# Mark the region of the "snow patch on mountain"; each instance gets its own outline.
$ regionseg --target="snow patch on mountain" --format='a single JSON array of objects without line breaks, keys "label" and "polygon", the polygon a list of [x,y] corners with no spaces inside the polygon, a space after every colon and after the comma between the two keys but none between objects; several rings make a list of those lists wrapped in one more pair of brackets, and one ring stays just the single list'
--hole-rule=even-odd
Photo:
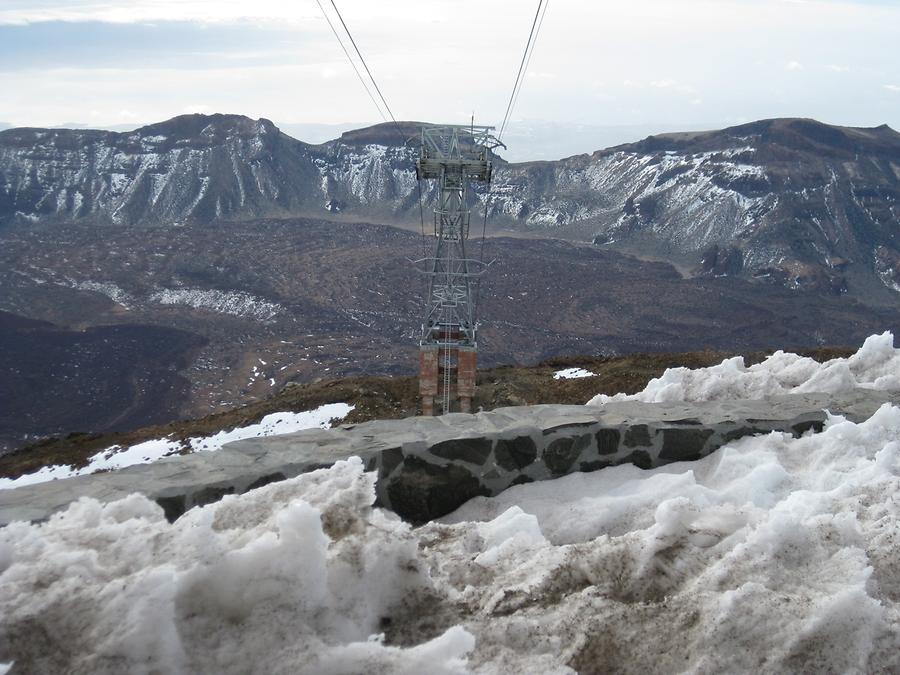
[{"label": "snow patch on mountain", "polygon": [[492,210],[537,226],[560,226],[588,220],[598,220],[598,233],[613,239],[620,231],[627,236],[637,229],[647,230],[688,250],[702,250],[714,242],[728,241],[753,227],[776,203],[765,168],[748,161],[756,150],[751,147],[737,147],[715,152],[689,153],[670,152],[649,154],[626,151],[619,151],[591,158],[586,163],[575,158],[557,163],[550,172],[550,188],[542,184],[540,194],[523,168],[515,165],[498,167],[490,199]]},{"label": "snow patch on mountain", "polygon": [[562,379],[578,379],[596,376],[596,374],[583,368],[574,367],[570,368],[564,369],[555,372],[552,378],[557,380]]},{"label": "snow patch on mountain", "polygon": [[327,155],[316,158],[314,164],[320,176],[319,187],[328,209],[335,210],[332,200],[351,197],[361,205],[369,205],[386,202],[395,209],[400,209],[405,201],[416,189],[415,159],[418,151],[410,146],[397,147],[380,144],[368,144],[361,146],[346,145],[338,141]]},{"label": "snow patch on mountain", "polygon": [[111,282],[83,281],[74,282],[69,279],[68,286],[75,289],[99,293],[109,298],[126,309],[130,309],[134,304],[135,300],[131,295],[115,284]]},{"label": "snow patch on mountain", "polygon": [[258,320],[265,323],[273,321],[275,317],[284,311],[284,307],[277,303],[273,303],[245,292],[232,292],[203,289],[163,289],[154,293],[149,297],[150,301],[166,305],[183,305],[214,312]]}]

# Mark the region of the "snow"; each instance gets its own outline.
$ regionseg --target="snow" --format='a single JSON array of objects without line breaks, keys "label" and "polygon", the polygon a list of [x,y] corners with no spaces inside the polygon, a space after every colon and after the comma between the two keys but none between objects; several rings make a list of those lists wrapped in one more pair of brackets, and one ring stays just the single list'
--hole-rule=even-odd
[{"label": "snow", "polygon": [[138,494],[108,505],[84,498],[42,524],[15,523],[0,531],[0,633],[10,636],[9,656],[37,671],[51,671],[58,654],[88,672],[302,672],[559,673],[597,669],[619,672],[896,672],[900,665],[900,557],[897,494],[900,489],[900,410],[887,404],[861,424],[830,416],[822,432],[797,438],[779,432],[741,440],[704,459],[645,471],[628,465],[515,487],[494,498],[477,498],[441,521],[413,529],[388,512],[373,508],[375,478],[357,458],[193,510],[169,525],[158,506]]},{"label": "snow", "polygon": [[900,390],[900,350],[894,348],[892,332],[887,331],[879,335],[869,336],[856,354],[848,358],[836,358],[821,364],[810,358],[778,351],[761,363],[746,367],[742,356],[726,359],[719,365],[702,369],[670,368],[660,377],[651,380],[643,391],[632,395],[618,394],[611,396],[601,394],[589,400],[588,405],[601,405],[607,401],[632,400],[651,402],[676,401],[701,401],[731,399],[755,399],[778,394],[819,392],[837,394],[849,391],[857,387],[893,391]]},{"label": "snow", "polygon": [[561,370],[555,372],[553,378],[557,380],[562,379],[577,379],[596,376],[596,373],[591,372],[581,368],[575,367]]},{"label": "snow", "polygon": [[0,490],[16,488],[62,478],[91,474],[101,471],[113,470],[135,465],[151,463],[175,454],[219,450],[227,443],[248,438],[275,436],[312,428],[330,428],[333,419],[341,420],[353,410],[354,406],[343,403],[323,404],[312,410],[297,413],[289,412],[280,412],[267,415],[258,423],[225,431],[206,437],[191,437],[185,442],[168,438],[151,439],[128,447],[112,446],[101,451],[91,457],[85,466],[76,468],[69,465],[56,465],[43,467],[36,472],[23,475],[14,479],[0,477]]},{"label": "snow", "polygon": [[227,443],[248,438],[273,436],[285,434],[311,428],[330,428],[332,420],[345,418],[356,407],[345,403],[324,404],[313,410],[297,413],[285,412],[275,413],[265,416],[259,423],[228,431],[222,431],[212,436],[201,439],[191,438],[192,447],[195,451],[208,450],[217,450]]},{"label": "snow", "polygon": [[163,289],[154,293],[149,297],[150,301],[166,305],[185,305],[198,309],[202,309],[224,314],[259,320],[264,323],[272,322],[284,309],[280,304],[269,302],[263,299],[244,292],[228,292],[216,290],[196,289]]},{"label": "snow", "polygon": [[[15,660],[34,672],[54,672],[76,663],[78,672],[208,672],[231,673],[264,672],[327,673],[379,672],[463,674],[466,654],[474,647],[474,638],[464,629],[453,626],[407,650],[382,643],[380,619],[403,611],[405,603],[426,599],[431,587],[409,526],[368,505],[374,497],[374,474],[364,474],[359,458],[348,461],[200,509],[194,509],[170,526],[158,505],[137,494],[106,506],[85,498],[40,526],[17,522],[0,531],[0,623]],[[33,633],[31,621],[47,628],[49,632]],[[58,652],[48,641],[66,649]]]},{"label": "snow", "polygon": [[124,308],[128,309],[134,304],[134,299],[124,290],[112,282],[107,282],[85,281],[77,282],[67,279],[69,287],[81,290],[96,292],[104,295]]},{"label": "snow", "polygon": [[[589,644],[596,631],[605,631],[625,661],[606,664],[609,670],[641,671],[641,660],[654,672],[895,672],[900,666],[900,558],[897,491],[900,487],[900,409],[886,404],[871,419],[858,425],[839,417],[830,417],[823,432],[798,438],[780,432],[739,441],[702,460],[643,471],[629,465],[513,488],[492,499],[476,498],[437,524],[426,526],[463,540],[465,531],[508,519],[510,512],[532,515],[548,544],[538,544],[533,521],[522,526],[532,546],[518,548],[489,569],[465,572],[462,561],[446,563],[443,572],[470,606],[484,608],[493,594],[505,593],[493,616],[476,615],[465,624],[480,644],[486,631],[493,636],[530,626],[563,637],[564,644]],[[478,546],[498,545],[484,536]],[[645,637],[631,649],[627,643]]]}]

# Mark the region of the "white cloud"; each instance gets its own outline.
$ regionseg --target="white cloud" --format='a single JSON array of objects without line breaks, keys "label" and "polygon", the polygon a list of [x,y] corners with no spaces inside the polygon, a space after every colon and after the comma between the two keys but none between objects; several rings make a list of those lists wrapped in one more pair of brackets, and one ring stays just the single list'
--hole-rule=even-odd
[{"label": "white cloud", "polygon": [[835,64],[830,64],[826,67],[833,72],[842,73],[850,72],[851,68],[847,66]]},{"label": "white cloud", "polygon": [[670,78],[659,80],[653,80],[649,82],[649,86],[654,88],[668,90],[688,94],[694,93],[697,91],[691,86]]},{"label": "white cloud", "polygon": [[189,114],[207,113],[211,111],[210,106],[203,104],[192,104],[194,105],[189,105],[183,108],[183,112]]},{"label": "white cloud", "polygon": [[792,71],[797,71],[804,70],[803,64],[797,61],[792,60],[786,64],[785,69]]},{"label": "white cloud", "polygon": [[900,85],[894,84],[886,84],[882,87],[889,91],[896,92],[900,93]]},{"label": "white cloud", "polygon": [[213,23],[249,19],[292,21],[304,20],[318,15],[318,9],[307,4],[288,0],[256,0],[249,2],[242,0],[218,0],[211,2],[204,0],[132,0],[128,3],[92,0],[4,0],[4,6],[0,11],[0,24],[24,24],[48,21],[97,21],[113,23],[133,23],[155,21],[192,21]]}]

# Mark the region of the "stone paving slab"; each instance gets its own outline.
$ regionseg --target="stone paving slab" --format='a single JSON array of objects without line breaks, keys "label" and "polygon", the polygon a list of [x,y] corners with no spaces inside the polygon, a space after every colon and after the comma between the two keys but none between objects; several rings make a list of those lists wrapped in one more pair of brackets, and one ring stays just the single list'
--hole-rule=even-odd
[{"label": "stone paving slab", "polygon": [[377,502],[417,524],[447,514],[475,495],[494,495],[516,484],[553,478],[577,471],[590,471],[627,462],[645,469],[672,462],[697,459],[742,436],[779,431],[800,434],[821,429],[827,410],[859,422],[867,418],[884,403],[900,398],[900,394],[859,389],[839,397],[822,394],[786,395],[766,399],[692,403],[611,402],[603,406],[540,405],[502,408],[489,412],[375,421],[326,430],[316,429],[267,438],[247,439],[227,444],[219,451],[167,458],[152,464],[0,491],[0,526],[15,520],[42,521],[74,500],[85,496],[108,502],[139,491],[161,504],[171,521],[190,508],[319,468],[354,455],[362,457],[368,469],[378,471]]}]

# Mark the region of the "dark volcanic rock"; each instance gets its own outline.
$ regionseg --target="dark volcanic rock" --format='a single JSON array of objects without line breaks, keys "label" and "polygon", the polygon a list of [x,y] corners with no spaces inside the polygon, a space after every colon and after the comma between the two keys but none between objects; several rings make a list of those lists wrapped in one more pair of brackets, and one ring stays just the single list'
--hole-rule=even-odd
[{"label": "dark volcanic rock", "polygon": [[440,467],[424,461],[416,457],[407,457],[404,462],[403,471],[391,479],[386,489],[393,510],[406,520],[415,523],[421,523],[451,512],[470,499],[476,496],[486,496],[490,493],[471,472],[456,464]]},{"label": "dark volcanic rock", "polygon": [[653,461],[649,453],[641,450],[636,450],[617,462],[617,464],[631,464],[645,470],[647,470],[653,467]]},{"label": "dark volcanic rock", "polygon": [[[128,368],[143,362],[143,349],[174,350],[182,341],[160,336],[187,332],[208,343],[185,372],[178,358],[168,362],[146,389],[144,418],[116,429],[206,415],[211,411],[269,397],[289,382],[373,375],[412,375],[416,342],[409,337],[420,327],[421,281],[405,260],[421,252],[421,235],[386,226],[290,219],[173,227],[115,227],[37,225],[0,231],[0,308],[69,328],[69,347],[44,348],[38,334],[16,338],[25,355],[8,348],[0,356],[0,389],[10,396],[10,425],[12,435],[101,431],[111,426],[86,414],[94,399],[117,418],[141,390],[127,390]],[[484,257],[496,260],[481,286],[479,363],[484,369],[510,362],[533,363],[562,354],[614,354],[711,349],[737,353],[770,348],[798,349],[817,344],[858,345],[870,334],[888,329],[900,332],[897,311],[865,306],[846,296],[753,283],[739,277],[685,278],[670,265],[643,261],[611,251],[554,240],[488,237]],[[591,379],[555,382],[550,387],[582,387],[583,396],[565,400],[582,402],[597,392]],[[520,400],[555,402],[534,383]],[[126,337],[127,351],[101,341],[114,335]],[[71,404],[89,395],[85,382],[95,391],[81,413]],[[177,373],[191,381],[178,390],[164,385],[178,381]],[[626,443],[648,446],[632,429]],[[28,384],[27,377],[52,387],[52,396],[35,383]],[[492,393],[477,405],[497,406]],[[364,395],[374,401],[383,400],[378,389]],[[522,322],[523,316],[541,316],[541,322]],[[404,404],[403,415],[415,412],[414,404]],[[183,390],[190,400],[172,403]],[[506,391],[488,385],[480,391]],[[254,378],[253,366],[265,374]]]},{"label": "dark volcanic rock", "polygon": [[566,473],[581,453],[584,448],[575,443],[575,439],[570,437],[564,437],[553,440],[543,452],[542,456],[544,463],[551,472],[555,475],[561,475]]},{"label": "dark volcanic rock", "polygon": [[616,429],[603,429],[597,432],[596,437],[598,453],[602,455],[611,454],[615,454],[618,450],[620,439],[620,432]]},{"label": "dark volcanic rock", "polygon": [[491,451],[491,441],[483,438],[476,438],[464,439],[453,439],[436,444],[429,449],[430,453],[441,458],[462,460],[479,466],[485,463]]},{"label": "dark volcanic rock", "polygon": [[669,461],[681,461],[694,460],[701,457],[707,441],[713,433],[710,429],[699,428],[695,429],[687,428],[670,428],[662,430],[663,442],[660,458]]},{"label": "dark volcanic rock", "polygon": [[647,425],[643,424],[637,424],[630,427],[626,430],[623,443],[627,447],[643,447],[650,446],[652,442]]},{"label": "dark volcanic rock", "polygon": [[521,469],[531,464],[536,460],[537,454],[537,448],[533,440],[527,436],[522,436],[511,439],[501,439],[496,442],[495,451],[495,460],[498,465],[507,470]]},{"label": "dark volcanic rock", "polygon": [[700,263],[702,273],[714,276],[725,276],[729,275],[733,276],[740,273],[743,268],[743,253],[737,248],[733,246],[721,247],[716,243],[704,252]]},{"label": "dark volcanic rock", "polygon": [[0,447],[21,445],[24,434],[50,435],[78,431],[121,431],[171,421],[188,397],[190,382],[178,372],[187,366],[206,341],[200,336],[174,328],[134,324],[95,327],[84,330],[67,330],[46,322],[34,321],[0,310]]}]

